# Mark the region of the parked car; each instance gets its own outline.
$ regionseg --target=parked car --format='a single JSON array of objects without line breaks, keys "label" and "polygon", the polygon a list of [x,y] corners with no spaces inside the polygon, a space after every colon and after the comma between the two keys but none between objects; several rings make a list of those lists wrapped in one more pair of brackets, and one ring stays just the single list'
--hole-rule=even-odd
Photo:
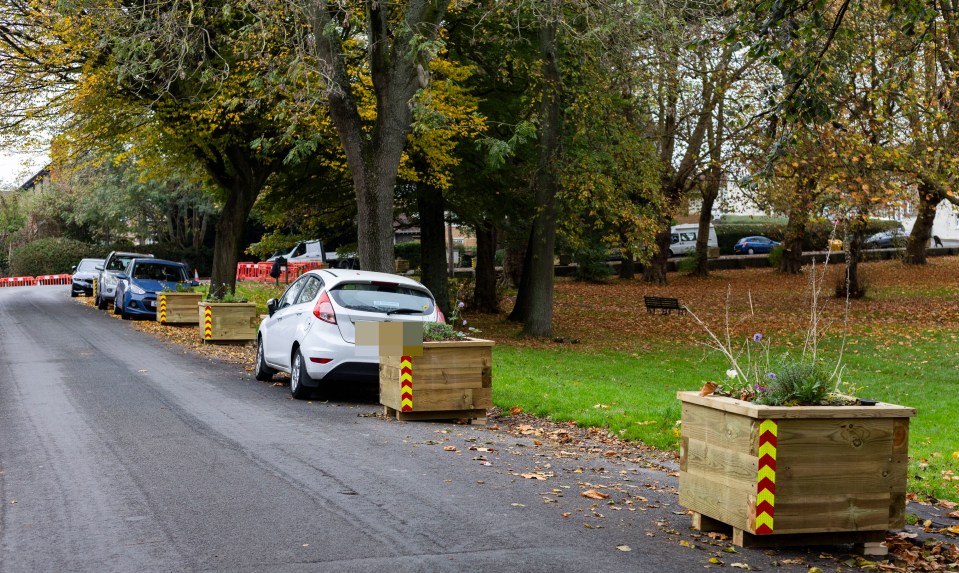
[{"label": "parked car", "polygon": [[88,296],[92,296],[92,284],[93,280],[98,274],[96,267],[103,264],[104,259],[88,258],[83,258],[73,269],[71,293],[71,297],[75,297],[81,294]]},{"label": "parked car", "polygon": [[745,254],[768,253],[776,246],[780,243],[763,236],[752,236],[741,238],[733,247],[734,254]]},{"label": "parked car", "polygon": [[339,269],[321,269],[307,272],[288,287],[280,299],[272,299],[267,302],[269,316],[262,321],[258,330],[254,377],[262,381],[270,380],[277,371],[288,372],[291,376],[290,391],[294,398],[304,399],[323,382],[362,382],[378,380],[378,356],[357,356],[355,344],[355,323],[388,321],[441,322],[445,320],[429,290],[419,282],[403,276],[376,272]]},{"label": "parked car", "polygon": [[903,229],[892,229],[887,231],[877,233],[867,238],[864,244],[865,248],[897,248],[905,246],[909,236]]},{"label": "parked car", "polygon": [[157,293],[163,291],[175,291],[178,286],[197,286],[198,282],[191,279],[188,268],[182,263],[152,258],[134,258],[129,263],[126,269],[116,275],[117,282],[114,304],[114,314],[119,314],[124,320],[136,316],[142,316],[155,318],[157,309]]},{"label": "parked car", "polygon": [[97,290],[94,294],[94,302],[99,309],[106,309],[107,305],[114,300],[116,288],[118,283],[117,274],[125,271],[131,260],[135,258],[153,258],[153,254],[146,254],[112,251],[106,258],[103,264],[96,267],[98,271],[97,282]]},{"label": "parked car", "polygon": [[[669,249],[669,257],[683,255],[694,252],[696,247],[699,229],[699,224],[683,224],[671,226],[671,243]],[[714,248],[718,253],[718,238],[714,227],[711,224],[708,229],[707,248]]]}]

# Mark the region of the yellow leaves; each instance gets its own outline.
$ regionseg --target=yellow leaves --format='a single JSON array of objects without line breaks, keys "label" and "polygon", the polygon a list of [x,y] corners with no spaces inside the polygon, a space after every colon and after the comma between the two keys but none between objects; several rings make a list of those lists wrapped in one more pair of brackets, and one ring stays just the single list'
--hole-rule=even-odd
[{"label": "yellow leaves", "polygon": [[594,489],[590,489],[580,493],[581,496],[586,498],[598,500],[604,500],[610,498],[610,494],[603,493],[598,491]]}]

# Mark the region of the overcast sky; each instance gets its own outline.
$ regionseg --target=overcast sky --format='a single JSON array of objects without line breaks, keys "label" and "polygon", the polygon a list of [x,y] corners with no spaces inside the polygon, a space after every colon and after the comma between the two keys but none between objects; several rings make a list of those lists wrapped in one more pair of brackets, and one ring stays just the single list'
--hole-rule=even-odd
[{"label": "overcast sky", "polygon": [[42,168],[50,159],[44,154],[22,154],[0,151],[0,188],[5,188],[9,186],[18,186],[24,182]]}]

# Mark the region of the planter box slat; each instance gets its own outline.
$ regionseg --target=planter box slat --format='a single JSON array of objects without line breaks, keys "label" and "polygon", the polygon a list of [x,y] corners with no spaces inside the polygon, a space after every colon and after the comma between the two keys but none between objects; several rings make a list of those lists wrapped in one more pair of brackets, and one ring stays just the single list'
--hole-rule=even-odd
[{"label": "planter box slat", "polygon": [[423,355],[412,357],[412,411],[403,412],[400,377],[401,369],[401,356],[380,356],[380,402],[401,420],[468,418],[485,418],[487,409],[492,407],[492,341],[472,339],[460,341],[423,342]]},{"label": "planter box slat", "polygon": [[[196,311],[197,305],[203,297],[202,293],[180,292],[162,292],[157,294],[158,300],[158,308],[156,320],[164,324],[198,324],[198,316]],[[165,314],[163,311],[165,306]]]},{"label": "planter box slat", "polygon": [[[197,307],[199,320],[198,328],[201,339],[215,341],[248,341],[256,339],[256,333],[260,322],[255,303],[225,303],[199,302]],[[206,324],[206,307],[211,309],[209,325]],[[208,325],[211,332],[206,331]]]},{"label": "planter box slat", "polygon": [[[682,424],[680,474],[680,503],[705,517],[730,525],[735,535],[765,537],[823,532],[881,532],[904,527],[905,495],[908,458],[908,424],[916,410],[890,404],[844,407],[768,407],[723,397],[702,397],[693,392],[679,392],[682,403]],[[771,532],[757,527],[758,488],[770,497],[772,510],[762,514],[760,523],[772,522]],[[776,428],[774,443],[764,445],[767,462],[760,464],[760,427],[763,423]],[[771,469],[774,489],[757,487]]]}]

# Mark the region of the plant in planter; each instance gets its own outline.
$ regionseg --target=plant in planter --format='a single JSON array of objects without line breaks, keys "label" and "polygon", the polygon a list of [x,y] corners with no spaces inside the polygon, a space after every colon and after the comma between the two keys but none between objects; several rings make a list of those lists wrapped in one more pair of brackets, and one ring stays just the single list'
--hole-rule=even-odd
[{"label": "plant in planter", "polygon": [[[465,332],[445,323],[423,322],[423,336],[422,355],[414,356],[380,355],[380,401],[384,406],[386,415],[394,415],[400,420],[449,419],[480,419],[485,421],[487,409],[492,407],[491,387],[492,383],[492,341],[469,337]],[[460,313],[463,307],[461,302],[450,318],[459,321],[458,326],[467,326]],[[388,323],[383,323],[379,328],[390,328]],[[468,328],[471,334],[480,331]]]},{"label": "plant in planter", "polygon": [[912,408],[853,398],[843,393],[841,354],[832,367],[827,367],[818,354],[819,316],[815,267],[811,274],[812,314],[803,352],[799,357],[785,356],[777,362],[770,359],[769,343],[759,332],[746,340],[738,352],[731,346],[729,331],[722,341],[691,311],[692,318],[706,329],[711,345],[725,356],[729,364],[724,382],[707,382],[699,392],[678,392],[682,407],[680,462],[680,503],[694,511],[694,526],[704,530],[731,528],[735,545],[857,543],[865,554],[885,554],[881,543],[888,529],[904,528],[909,419],[916,414]]}]

